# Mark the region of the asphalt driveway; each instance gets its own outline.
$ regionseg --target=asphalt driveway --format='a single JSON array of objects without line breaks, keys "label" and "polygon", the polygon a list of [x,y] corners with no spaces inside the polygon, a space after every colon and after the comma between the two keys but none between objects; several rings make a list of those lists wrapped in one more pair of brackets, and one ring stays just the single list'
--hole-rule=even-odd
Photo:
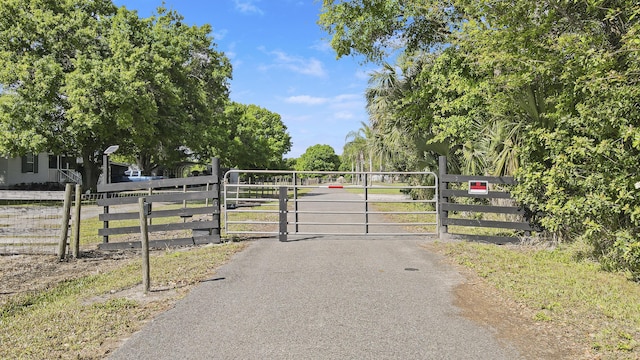
[{"label": "asphalt driveway", "polygon": [[430,240],[414,239],[316,237],[283,243],[273,239],[255,241],[244,251],[238,254],[209,280],[202,283],[172,309],[158,317],[137,333],[112,355],[111,359],[428,359],[519,359],[519,354],[508,344],[498,343],[491,329],[484,328],[462,317],[453,303],[452,289],[463,280],[459,273],[419,245]]}]

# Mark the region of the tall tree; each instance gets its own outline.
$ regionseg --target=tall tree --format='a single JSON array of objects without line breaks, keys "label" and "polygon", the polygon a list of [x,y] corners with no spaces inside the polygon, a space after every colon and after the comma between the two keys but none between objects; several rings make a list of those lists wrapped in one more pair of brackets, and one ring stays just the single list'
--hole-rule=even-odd
[{"label": "tall tree", "polygon": [[351,162],[355,165],[357,171],[366,171],[366,164],[368,164],[368,171],[373,171],[373,132],[370,126],[363,122],[361,122],[361,127],[356,131],[351,131],[346,135],[345,140],[346,141],[345,148],[347,149],[346,153],[350,158]]},{"label": "tall tree", "polygon": [[[73,106],[68,81],[71,76],[93,60],[102,58],[109,53],[103,41],[106,31],[110,25],[110,19],[117,10],[110,0],[50,1],[26,0],[22,1],[2,0],[0,4],[0,81],[5,91],[3,95],[6,99],[0,108],[0,152],[6,155],[18,155],[30,152],[52,151],[57,153],[82,156],[85,160],[85,180],[91,182],[97,179],[96,167],[90,158],[98,150],[118,139],[121,134],[115,126],[117,116],[108,117],[110,124],[101,124],[99,129],[91,129],[97,124],[74,119],[68,112]],[[88,93],[86,101],[101,101],[89,99],[97,94]],[[114,86],[109,82],[105,82],[104,87]],[[101,77],[95,82],[103,82]]]},{"label": "tall tree", "polygon": [[166,158],[166,154],[186,148],[201,150],[202,134],[216,126],[228,95],[228,81],[231,71],[228,59],[214,49],[209,26],[185,26],[177,13],[159,7],[157,15],[144,19],[124,8],[117,9],[109,0],[82,0],[58,2],[34,0],[0,0],[0,82],[5,90],[0,108],[0,152],[9,155],[46,151],[83,157],[83,179],[85,187],[95,188],[102,158],[101,153],[108,145],[121,145],[120,153],[134,156],[145,171],[151,170]]},{"label": "tall tree", "polygon": [[420,56],[404,56],[399,58],[397,66],[384,64],[382,69],[372,74],[366,91],[367,109],[370,117],[371,127],[374,134],[372,144],[377,154],[389,157],[399,170],[422,170],[426,168],[435,168],[438,154],[445,156],[448,152],[448,146],[446,141],[435,138],[432,128],[435,118],[432,102],[433,95],[428,94],[429,84],[423,85],[420,77],[425,68],[429,70],[432,66],[430,57]]},{"label": "tall tree", "polygon": [[285,167],[283,155],[291,150],[291,138],[279,114],[270,111],[255,105],[248,105],[232,102],[227,105],[225,111],[228,141],[224,143],[224,148],[219,148],[215,150],[221,154],[224,163],[231,167],[236,167],[244,169],[281,169]]},{"label": "tall tree", "polygon": [[338,171],[340,164],[340,160],[334,149],[330,145],[322,144],[318,144],[309,147],[298,159],[294,168],[298,171]]},{"label": "tall tree", "polygon": [[215,45],[210,35],[211,29],[210,25],[196,26],[185,26],[183,17],[173,11],[160,7],[157,15],[144,20],[148,34],[141,45],[148,50],[147,56],[153,69],[149,72],[141,74],[147,85],[147,90],[153,97],[153,107],[146,117],[137,121],[151,125],[135,136],[133,148],[140,166],[147,171],[163,163],[169,154],[187,148],[206,160],[210,157],[209,147],[205,145],[209,141],[219,141],[224,133],[224,107],[228,100],[228,81],[231,76],[231,68],[229,60],[221,53],[215,50]]}]

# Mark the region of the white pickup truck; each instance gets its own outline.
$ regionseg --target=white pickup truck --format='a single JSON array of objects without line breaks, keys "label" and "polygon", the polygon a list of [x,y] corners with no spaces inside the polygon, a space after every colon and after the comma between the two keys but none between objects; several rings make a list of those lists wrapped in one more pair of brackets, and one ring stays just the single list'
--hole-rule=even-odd
[{"label": "white pickup truck", "polygon": [[154,180],[164,179],[164,176],[146,176],[142,175],[142,171],[138,170],[125,170],[124,176],[120,176],[113,181],[116,182],[136,182]]}]

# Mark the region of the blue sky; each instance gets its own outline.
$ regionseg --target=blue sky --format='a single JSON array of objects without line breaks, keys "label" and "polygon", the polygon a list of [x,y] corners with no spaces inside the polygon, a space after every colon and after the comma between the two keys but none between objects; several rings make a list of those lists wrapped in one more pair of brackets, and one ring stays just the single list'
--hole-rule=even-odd
[{"label": "blue sky", "polygon": [[[293,148],[285,157],[298,157],[310,146],[317,144],[327,144],[333,147],[337,154],[341,154],[347,133],[359,129],[362,121],[367,123],[364,95],[369,72],[374,66],[359,64],[360,59],[349,57],[338,60],[328,43],[328,36],[317,24],[321,3],[314,0],[165,0],[165,6],[177,11],[185,18],[184,22],[191,25],[210,24],[213,28],[213,36],[218,50],[224,52],[233,64],[233,77],[231,84],[231,100],[245,104],[254,104],[280,114],[292,138]],[[114,0],[114,4],[136,10],[142,18],[150,16],[155,9],[162,4],[161,0]]]}]

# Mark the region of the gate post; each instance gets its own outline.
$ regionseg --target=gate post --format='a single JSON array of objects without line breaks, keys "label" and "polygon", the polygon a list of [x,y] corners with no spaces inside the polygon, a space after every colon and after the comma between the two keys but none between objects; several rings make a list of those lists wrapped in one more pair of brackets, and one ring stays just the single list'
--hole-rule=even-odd
[{"label": "gate post", "polygon": [[448,231],[448,227],[446,224],[446,219],[448,219],[448,211],[442,209],[442,205],[447,202],[448,202],[448,198],[443,195],[444,190],[448,189],[448,183],[445,178],[447,174],[447,156],[439,156],[439,174],[438,179],[439,183],[438,196],[438,204],[437,208],[440,213],[436,215],[439,217],[439,228],[438,235],[439,239],[445,238]]},{"label": "gate post", "polygon": [[220,169],[220,159],[215,156],[212,160],[212,174],[215,178],[215,182],[213,185],[213,190],[216,194],[214,199],[212,199],[212,204],[215,208],[212,219],[216,225],[215,224],[216,228],[211,229],[211,235],[221,235],[221,220],[220,216],[221,212],[221,204],[220,200],[221,196],[220,186],[221,182]]},{"label": "gate post", "polygon": [[283,242],[287,242],[287,193],[288,187],[280,187],[279,190],[279,241]]}]

